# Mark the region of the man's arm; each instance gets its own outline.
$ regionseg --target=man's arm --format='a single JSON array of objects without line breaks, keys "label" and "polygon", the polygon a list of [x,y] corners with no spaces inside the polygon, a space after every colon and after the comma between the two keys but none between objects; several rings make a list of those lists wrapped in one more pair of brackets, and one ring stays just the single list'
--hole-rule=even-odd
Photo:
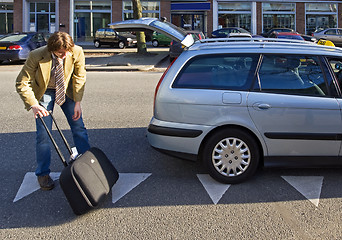
[{"label": "man's arm", "polygon": [[18,76],[16,80],[16,90],[19,94],[24,103],[27,110],[30,110],[31,106],[38,105],[38,100],[37,100],[33,91],[33,83],[35,80],[35,74],[37,70],[38,66],[38,61],[35,60],[35,57],[32,56],[32,52],[31,51],[28,58]]},{"label": "man's arm", "polygon": [[75,102],[79,102],[82,100],[86,81],[85,57],[85,56],[82,48],[78,46],[75,46],[75,50],[74,55],[75,53],[74,70],[72,75],[73,93],[73,97]]}]

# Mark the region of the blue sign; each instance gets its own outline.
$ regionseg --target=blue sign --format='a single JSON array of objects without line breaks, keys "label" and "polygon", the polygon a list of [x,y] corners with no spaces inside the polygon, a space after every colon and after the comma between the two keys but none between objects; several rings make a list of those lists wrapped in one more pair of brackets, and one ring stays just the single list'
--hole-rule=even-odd
[{"label": "blue sign", "polygon": [[209,3],[205,2],[207,3],[171,3],[171,10],[186,10],[199,11],[210,10],[210,3],[208,2]]}]

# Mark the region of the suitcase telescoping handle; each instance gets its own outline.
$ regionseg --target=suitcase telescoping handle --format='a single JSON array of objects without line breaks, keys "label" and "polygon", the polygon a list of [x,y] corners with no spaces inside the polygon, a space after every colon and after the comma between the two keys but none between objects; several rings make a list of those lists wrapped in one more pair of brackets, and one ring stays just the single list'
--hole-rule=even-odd
[{"label": "suitcase telescoping handle", "polygon": [[[57,152],[65,167],[68,166],[68,165],[61,151],[53,137],[46,124],[42,117],[38,116],[47,132]],[[66,139],[64,135],[58,126],[56,121],[50,110],[49,112],[50,116],[51,116],[54,123],[64,143],[70,154],[71,155],[73,154],[72,150]]]}]

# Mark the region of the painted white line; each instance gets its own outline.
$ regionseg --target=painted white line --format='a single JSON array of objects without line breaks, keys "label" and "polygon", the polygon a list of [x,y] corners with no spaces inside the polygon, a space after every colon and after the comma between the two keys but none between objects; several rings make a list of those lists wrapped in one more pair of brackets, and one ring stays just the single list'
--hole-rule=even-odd
[{"label": "painted white line", "polygon": [[283,176],[281,177],[291,185],[305,197],[317,207],[318,207],[319,203],[322,186],[324,177],[322,176]]},{"label": "painted white line", "polygon": [[[114,203],[124,196],[149,177],[152,173],[119,173],[119,179],[117,183],[113,186],[112,191],[112,199],[113,203]],[[24,177],[23,181],[13,201],[16,202],[21,199],[40,189],[39,182],[38,184],[37,177],[34,172],[27,172]],[[54,181],[59,179],[60,172],[50,172],[50,176]]]},{"label": "painted white line", "polygon": [[231,185],[229,184],[225,184],[218,182],[212,178],[207,174],[197,174],[197,176],[200,181],[210,197],[215,205],[216,205],[228,189]]},{"label": "painted white line", "polygon": [[[13,201],[14,202],[15,202],[23,198],[40,189],[39,182],[38,184],[37,177],[34,172],[27,172],[24,177],[23,181]],[[50,176],[54,181],[58,179],[59,179],[60,173],[61,172],[52,172],[51,171]]]},{"label": "painted white line", "polygon": [[115,185],[113,186],[112,191],[112,203],[116,202],[124,196],[131,191],[137,186],[148,178],[151,174],[152,173],[119,173],[119,178]]}]

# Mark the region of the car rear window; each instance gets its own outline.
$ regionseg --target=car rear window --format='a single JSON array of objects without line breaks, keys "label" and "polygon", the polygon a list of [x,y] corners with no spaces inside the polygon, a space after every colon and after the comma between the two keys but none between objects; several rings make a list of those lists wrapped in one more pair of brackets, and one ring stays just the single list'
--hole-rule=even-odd
[{"label": "car rear window", "polygon": [[184,67],[177,77],[172,86],[175,88],[188,88],[211,89],[238,90],[247,90],[250,88],[257,63],[259,58],[259,54],[239,55],[228,55],[206,55],[198,56],[190,60]]},{"label": "car rear window", "polygon": [[1,37],[0,42],[14,42],[25,41],[27,39],[28,35],[26,34],[13,34],[15,35],[10,35],[2,38]]}]

